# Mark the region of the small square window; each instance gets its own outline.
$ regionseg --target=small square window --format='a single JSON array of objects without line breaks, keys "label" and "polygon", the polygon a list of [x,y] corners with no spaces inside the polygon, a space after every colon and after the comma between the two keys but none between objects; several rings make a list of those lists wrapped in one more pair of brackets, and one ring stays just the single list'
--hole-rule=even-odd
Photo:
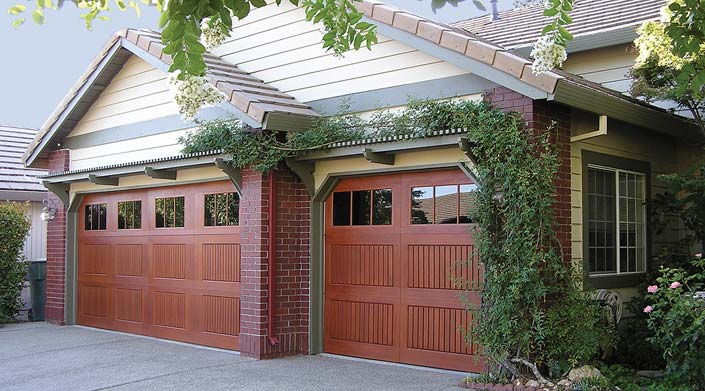
[{"label": "small square window", "polygon": [[333,195],[333,226],[347,226],[392,225],[392,189],[377,189],[375,190],[360,190],[344,192],[335,192]]},{"label": "small square window", "polygon": [[352,225],[370,225],[371,209],[371,193],[368,189],[364,191],[354,191],[352,194]]},{"label": "small square window", "polygon": [[100,204],[96,204],[86,205],[85,210],[84,222],[84,226],[85,230],[107,230],[107,204],[102,203]]},{"label": "small square window", "polygon": [[351,217],[351,213],[350,209],[351,203],[351,192],[335,192],[333,195],[333,225],[338,226],[345,226],[350,225]]},{"label": "small square window", "polygon": [[185,198],[182,196],[178,197],[173,197],[159,198],[155,199],[155,224],[156,228],[179,228],[184,227],[184,208]]},{"label": "small square window", "polygon": [[118,202],[118,229],[141,229],[141,201],[137,201],[126,201]]},{"label": "small square window", "polygon": [[209,194],[204,195],[204,226],[237,226],[239,223],[239,194],[234,192],[229,193]]},{"label": "small square window", "polygon": [[476,207],[477,185],[471,184],[459,185],[458,184],[436,186],[414,187],[411,190],[411,225],[439,224],[466,224],[475,222],[473,217],[476,213]]}]

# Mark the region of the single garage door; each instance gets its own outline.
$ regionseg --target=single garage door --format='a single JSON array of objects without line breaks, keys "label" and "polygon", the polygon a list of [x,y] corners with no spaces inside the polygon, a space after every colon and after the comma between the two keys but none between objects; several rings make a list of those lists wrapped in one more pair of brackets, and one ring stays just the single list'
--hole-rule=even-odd
[{"label": "single garage door", "polygon": [[482,360],[478,360],[478,346],[465,342],[465,331],[471,324],[472,320],[458,296],[464,289],[453,283],[452,278],[461,278],[473,287],[465,296],[473,303],[479,303],[477,287],[481,277],[481,269],[474,254],[471,211],[477,187],[458,169],[342,179],[326,204],[326,243],[324,325],[324,350],[331,353],[397,362],[468,371],[481,369]]},{"label": "single garage door", "polygon": [[225,181],[86,195],[79,211],[77,312],[78,324],[230,349],[238,349],[240,301],[239,197],[231,183]]}]

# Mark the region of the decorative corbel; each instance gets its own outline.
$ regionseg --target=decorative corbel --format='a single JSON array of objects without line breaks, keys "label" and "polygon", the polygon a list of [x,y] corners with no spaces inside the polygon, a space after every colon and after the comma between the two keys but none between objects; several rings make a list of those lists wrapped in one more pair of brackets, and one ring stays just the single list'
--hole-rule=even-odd
[{"label": "decorative corbel", "polygon": [[307,189],[311,197],[313,197],[315,190],[315,181],[313,175],[315,168],[315,163],[311,162],[302,161],[298,161],[293,159],[287,158],[285,161],[286,165],[300,178]]},{"label": "decorative corbel", "polygon": [[375,152],[370,148],[365,148],[363,152],[363,157],[368,161],[372,163],[382,164],[387,165],[395,165],[395,154],[391,153]]},{"label": "decorative corbel", "polygon": [[100,177],[93,174],[89,174],[88,177],[89,182],[97,185],[118,186],[119,184],[119,178],[117,177],[108,177],[110,176]]},{"label": "decorative corbel", "polygon": [[55,183],[49,182],[45,180],[42,183],[44,187],[48,189],[51,193],[55,194],[64,205],[65,206],[69,206],[69,185],[62,183]]},{"label": "decorative corbel", "polygon": [[216,158],[214,162],[216,167],[222,171],[228,176],[235,187],[237,192],[241,194],[242,188],[242,175],[240,170],[234,167],[227,161],[222,158]]},{"label": "decorative corbel", "polygon": [[176,180],[177,174],[177,170],[155,169],[152,167],[145,167],[145,173],[149,178],[157,179]]}]

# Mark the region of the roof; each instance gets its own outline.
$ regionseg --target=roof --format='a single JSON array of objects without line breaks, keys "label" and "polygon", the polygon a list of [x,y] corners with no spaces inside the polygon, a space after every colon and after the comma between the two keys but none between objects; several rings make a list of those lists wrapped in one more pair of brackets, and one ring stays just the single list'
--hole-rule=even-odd
[{"label": "roof", "polygon": [[[128,29],[114,34],[41,128],[24,157],[26,163],[30,166],[47,145],[52,145],[51,141],[59,141],[70,132],[131,55],[137,55],[152,65],[166,71],[172,61],[170,56],[161,52],[163,47],[158,31]],[[309,107],[295,100],[292,96],[283,93],[211,53],[207,53],[203,56],[207,66],[206,77],[219,90],[225,94],[226,100],[241,118],[252,126],[278,130],[291,130],[283,127],[292,127],[295,131],[299,127],[306,126],[312,118],[319,115]]]},{"label": "roof", "polygon": [[[31,141],[32,141],[37,131],[33,129],[5,126],[0,125],[0,196],[3,199],[8,199],[9,192],[19,193],[20,192],[37,192],[41,194],[45,193],[46,189],[42,186],[38,177],[46,173],[44,170],[25,169],[22,159],[22,155]],[[18,195],[19,198],[11,197],[16,200],[23,199],[23,195]]]},{"label": "roof", "polygon": [[[629,28],[633,31],[639,25],[648,20],[658,20],[661,7],[666,6],[666,0],[575,0],[571,15],[573,22],[567,29],[577,38],[623,28]],[[478,36],[491,41],[507,49],[513,49],[530,46],[539,38],[543,29],[550,19],[543,15],[544,3],[540,3],[524,7],[501,12],[499,20],[491,21],[487,15],[453,23],[453,26],[463,29]]]}]

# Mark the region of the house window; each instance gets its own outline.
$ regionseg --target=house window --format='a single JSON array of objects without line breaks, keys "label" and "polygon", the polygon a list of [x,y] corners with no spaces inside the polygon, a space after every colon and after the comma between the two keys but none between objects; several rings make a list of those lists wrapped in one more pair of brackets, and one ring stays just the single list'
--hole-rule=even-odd
[{"label": "house window", "polygon": [[453,184],[453,185],[430,186],[424,187],[414,187],[411,191],[411,224],[415,225],[434,224],[465,224],[474,222],[473,215],[473,207],[475,204],[477,185],[472,184],[462,185]]},{"label": "house window", "polygon": [[118,229],[141,229],[141,201],[137,200],[138,201],[126,201],[118,202]]},{"label": "house window", "polygon": [[239,223],[239,203],[240,201],[239,194],[235,192],[228,193],[206,194],[204,200],[204,226],[237,226]]},{"label": "house window", "polygon": [[184,227],[184,197],[182,196],[177,197],[155,198],[155,214],[156,220],[155,224],[156,228],[173,228]]},{"label": "house window", "polygon": [[333,195],[333,225],[338,226],[345,226],[352,225],[356,226],[371,225],[392,225],[392,189],[376,189],[374,190],[363,190],[348,192],[335,192]]},{"label": "house window", "polygon": [[85,230],[106,230],[107,222],[107,203],[96,204],[86,205],[85,210],[85,217],[84,215],[85,223]]},{"label": "house window", "polygon": [[594,275],[611,275],[644,272],[646,268],[646,179],[645,174],[618,169],[593,165],[589,165],[587,172],[588,195],[587,200],[588,256],[589,274]]}]

